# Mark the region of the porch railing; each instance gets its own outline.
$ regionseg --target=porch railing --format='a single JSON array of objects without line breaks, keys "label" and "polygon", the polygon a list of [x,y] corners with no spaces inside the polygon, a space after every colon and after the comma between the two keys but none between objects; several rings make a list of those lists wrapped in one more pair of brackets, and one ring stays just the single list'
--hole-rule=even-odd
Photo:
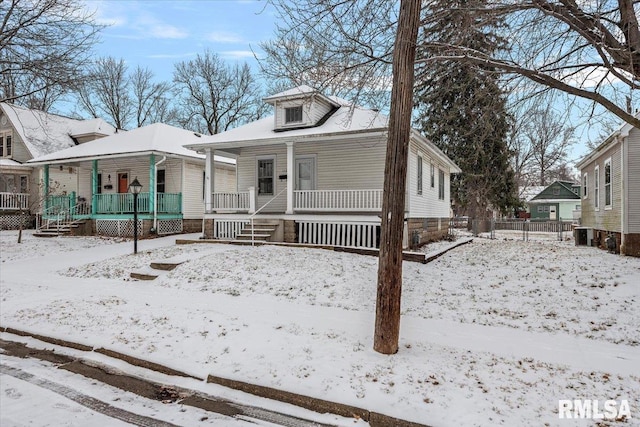
[{"label": "porch railing", "polygon": [[294,192],[294,210],[302,211],[381,211],[382,207],[383,190],[299,190]]},{"label": "porch railing", "polygon": [[29,194],[23,193],[0,192],[0,210],[23,210],[28,209],[29,204]]},{"label": "porch railing", "polygon": [[225,210],[248,211],[250,207],[250,192],[239,192],[237,193],[212,193],[212,210]]},{"label": "porch railing", "polygon": [[[118,214],[133,213],[133,194],[127,193],[116,193],[114,194],[98,194],[94,196],[94,202],[96,205],[96,214]],[[158,198],[157,203],[158,212],[165,213],[181,213],[181,193],[157,193]],[[137,211],[140,213],[151,213],[149,193],[140,193],[138,196],[138,202]]]}]

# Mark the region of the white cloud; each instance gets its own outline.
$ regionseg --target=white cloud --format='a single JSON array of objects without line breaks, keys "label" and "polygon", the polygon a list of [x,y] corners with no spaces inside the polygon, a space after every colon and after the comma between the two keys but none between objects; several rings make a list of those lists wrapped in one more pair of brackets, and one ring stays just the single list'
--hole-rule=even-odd
[{"label": "white cloud", "polygon": [[233,50],[231,51],[226,51],[220,52],[220,55],[225,58],[230,59],[234,59],[253,58],[254,54],[252,51],[248,50]]},{"label": "white cloud", "polygon": [[196,56],[198,54],[195,52],[187,52],[189,53],[173,54],[157,54],[149,55],[146,57],[153,59],[177,59]]},{"label": "white cloud", "polygon": [[242,43],[243,39],[238,35],[230,32],[216,31],[210,33],[206,35],[206,40],[217,43]]}]

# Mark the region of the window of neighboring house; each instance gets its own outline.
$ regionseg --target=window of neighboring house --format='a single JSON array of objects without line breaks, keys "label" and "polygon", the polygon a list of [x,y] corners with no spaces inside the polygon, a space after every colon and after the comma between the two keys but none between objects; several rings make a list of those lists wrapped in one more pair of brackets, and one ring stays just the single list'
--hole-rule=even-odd
[{"label": "window of neighboring house", "polygon": [[20,193],[28,193],[28,176],[24,175],[21,175],[20,178]]},{"label": "window of neighboring house", "polygon": [[594,206],[597,211],[599,208],[599,166],[596,166],[594,170]]},{"label": "window of neighboring house", "polygon": [[537,207],[537,212],[540,213],[544,212],[544,207],[540,205],[538,206]]},{"label": "window of neighboring house", "polygon": [[158,193],[164,193],[165,191],[165,169],[159,169],[161,170],[157,170],[156,191]]},{"label": "window of neighboring house", "polygon": [[4,135],[0,134],[0,158],[3,157],[4,157]]},{"label": "window of neighboring house", "polygon": [[9,132],[0,133],[0,157],[11,157],[12,153],[12,134]]},{"label": "window of neighboring house", "polygon": [[608,158],[604,164],[604,177],[605,183],[604,181],[605,193],[605,208],[610,208],[612,207],[611,172],[611,158]]},{"label": "window of neighboring house", "polygon": [[575,205],[575,210],[577,211],[581,211],[581,205]]},{"label": "window of neighboring house", "polygon": [[417,156],[417,195],[421,195],[423,191],[423,160],[422,156]]},{"label": "window of neighboring house", "polygon": [[431,188],[434,188],[435,186],[435,168],[433,163],[431,163],[430,166],[430,184]]},{"label": "window of neighboring house", "polygon": [[588,197],[588,175],[586,172],[583,176],[583,198],[587,199],[586,198]]},{"label": "window of neighboring house", "polygon": [[296,106],[298,107],[293,107],[285,108],[285,123],[291,123],[302,122],[302,106]]},{"label": "window of neighboring house", "polygon": [[12,135],[5,135],[5,149],[6,157],[11,157],[12,155]]},{"label": "window of neighboring house", "polygon": [[97,175],[97,194],[101,194],[102,192],[102,175],[103,174],[99,173]]},{"label": "window of neighboring house", "polygon": [[264,159],[257,159],[257,179],[258,195],[274,195],[274,186],[275,178],[274,174],[275,170],[275,158],[266,158]]},{"label": "window of neighboring house", "polygon": [[439,179],[439,183],[438,181],[439,186],[438,197],[440,200],[444,200],[445,196],[445,176],[443,171],[439,169],[439,175],[438,173]]},{"label": "window of neighboring house", "polygon": [[545,205],[544,208],[544,212],[548,212],[550,211],[550,207],[547,205]]},{"label": "window of neighboring house", "polygon": [[553,195],[558,196],[560,195],[560,189],[558,188],[554,188],[553,191]]}]

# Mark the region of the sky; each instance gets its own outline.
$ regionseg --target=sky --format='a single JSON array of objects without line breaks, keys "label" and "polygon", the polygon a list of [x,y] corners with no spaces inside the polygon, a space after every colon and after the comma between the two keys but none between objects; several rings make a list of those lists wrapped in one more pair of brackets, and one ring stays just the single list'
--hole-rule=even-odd
[{"label": "sky", "polygon": [[228,61],[248,62],[252,67],[257,67],[253,52],[260,52],[258,44],[272,37],[274,28],[274,10],[263,1],[249,0],[144,1],[130,0],[114,0],[100,1],[86,0],[88,10],[95,10],[97,21],[107,26],[101,33],[102,42],[96,47],[98,55],[124,59],[131,68],[139,65],[150,68],[159,80],[171,80],[174,64],[181,61],[191,60],[208,49]]}]

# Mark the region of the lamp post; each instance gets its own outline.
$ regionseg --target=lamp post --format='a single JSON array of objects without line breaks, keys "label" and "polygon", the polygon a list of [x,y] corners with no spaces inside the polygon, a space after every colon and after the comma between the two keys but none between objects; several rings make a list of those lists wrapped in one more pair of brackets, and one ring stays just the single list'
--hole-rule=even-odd
[{"label": "lamp post", "polygon": [[133,225],[134,243],[134,254],[137,254],[137,241],[138,237],[137,214],[137,201],[138,195],[142,189],[142,185],[138,182],[137,177],[129,184],[129,192],[133,194],[133,203],[134,221]]}]

